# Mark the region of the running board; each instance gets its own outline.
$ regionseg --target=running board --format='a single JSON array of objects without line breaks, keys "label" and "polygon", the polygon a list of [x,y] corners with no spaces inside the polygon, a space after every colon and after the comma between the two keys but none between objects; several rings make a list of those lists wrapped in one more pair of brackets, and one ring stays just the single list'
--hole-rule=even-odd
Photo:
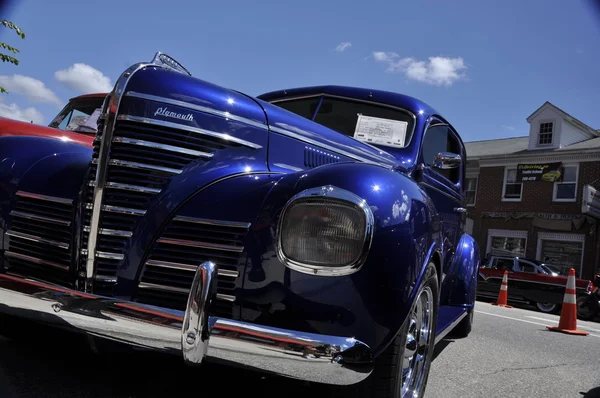
[{"label": "running board", "polygon": [[435,344],[437,344],[442,340],[466,317],[468,313],[468,308],[464,307],[448,306],[440,306],[438,313],[439,313],[436,333]]}]

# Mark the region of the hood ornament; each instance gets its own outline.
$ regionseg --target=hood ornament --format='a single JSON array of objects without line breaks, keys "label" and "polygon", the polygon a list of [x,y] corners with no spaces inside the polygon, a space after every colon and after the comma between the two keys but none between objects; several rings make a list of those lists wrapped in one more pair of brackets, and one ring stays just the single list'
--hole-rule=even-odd
[{"label": "hood ornament", "polygon": [[157,52],[154,57],[151,63],[157,65],[162,65],[166,66],[175,71],[186,74],[189,76],[192,76],[190,72],[180,63],[173,58],[166,54],[162,52]]}]

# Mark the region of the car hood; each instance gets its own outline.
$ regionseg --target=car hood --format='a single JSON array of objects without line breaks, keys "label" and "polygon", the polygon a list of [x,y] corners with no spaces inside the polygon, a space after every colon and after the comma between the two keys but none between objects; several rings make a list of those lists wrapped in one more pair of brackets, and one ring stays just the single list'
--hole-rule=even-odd
[{"label": "car hood", "polygon": [[32,123],[28,123],[3,117],[0,117],[0,136],[35,136],[49,138],[54,138],[66,142],[71,142],[86,146],[91,147],[95,136],[94,134],[88,135],[74,132],[66,131],[39,125]]}]

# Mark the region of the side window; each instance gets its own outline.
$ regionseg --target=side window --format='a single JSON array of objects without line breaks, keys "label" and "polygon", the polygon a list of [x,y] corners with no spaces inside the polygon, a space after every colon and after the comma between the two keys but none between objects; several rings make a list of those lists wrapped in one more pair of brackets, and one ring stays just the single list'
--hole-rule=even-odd
[{"label": "side window", "polygon": [[536,273],[536,268],[534,265],[524,261],[520,260],[519,260],[518,264],[521,272],[532,273]]},{"label": "side window", "polygon": [[291,100],[287,100],[279,102],[275,102],[274,105],[278,106],[305,118],[311,119],[316,109],[320,99],[320,97],[312,97],[310,98],[304,98]]},{"label": "side window", "polygon": [[513,259],[509,259],[499,258],[495,259],[494,264],[494,265],[491,267],[500,270],[505,270],[512,271],[514,266],[514,264]]},{"label": "side window", "polygon": [[[429,127],[423,139],[422,152],[424,163],[431,167],[433,166],[435,157],[439,152],[449,152],[463,156],[464,156],[464,151],[462,150],[458,140],[454,136],[448,126],[444,124],[437,124]],[[435,168],[433,170],[445,177],[455,184],[459,183],[460,181],[462,167],[444,170]]]}]

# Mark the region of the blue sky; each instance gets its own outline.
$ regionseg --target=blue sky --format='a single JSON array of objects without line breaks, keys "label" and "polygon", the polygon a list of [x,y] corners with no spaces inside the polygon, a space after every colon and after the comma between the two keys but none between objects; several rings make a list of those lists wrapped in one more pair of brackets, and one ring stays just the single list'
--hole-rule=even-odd
[{"label": "blue sky", "polygon": [[197,77],[254,95],[277,89],[320,84],[342,84],[401,92],[424,100],[448,117],[467,141],[528,135],[528,126],[525,119],[547,100],[594,128],[600,129],[600,14],[594,12],[591,0],[564,0],[490,1],[473,0],[385,1],[351,2],[347,0],[261,1],[105,0],[98,2],[77,1],[19,0],[4,8],[2,17],[17,23],[28,35],[24,41],[4,28],[0,39],[19,48],[20,66],[0,64],[0,83],[11,90],[11,94],[0,96],[0,114],[32,118],[46,125],[70,97],[110,86],[124,69],[135,62],[149,60],[156,51],[164,51],[180,61]]}]

